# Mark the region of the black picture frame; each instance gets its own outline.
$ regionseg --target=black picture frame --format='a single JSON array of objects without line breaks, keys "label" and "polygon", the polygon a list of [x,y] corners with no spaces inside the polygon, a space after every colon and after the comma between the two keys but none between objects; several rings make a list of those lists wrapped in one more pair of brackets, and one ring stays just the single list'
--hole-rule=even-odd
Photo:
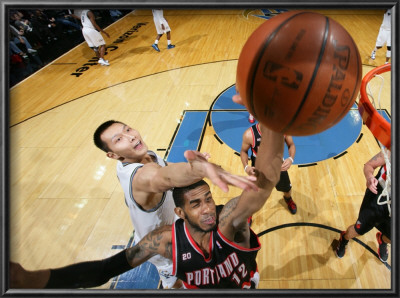
[{"label": "black picture frame", "polygon": [[244,297],[248,296],[257,297],[289,297],[293,296],[314,297],[332,297],[336,296],[347,297],[399,297],[399,247],[397,233],[392,233],[392,289],[388,291],[372,290],[321,290],[317,289],[303,290],[224,290],[202,291],[148,290],[144,291],[110,290],[24,290],[8,289],[9,233],[8,227],[9,215],[9,191],[8,186],[9,180],[8,173],[10,165],[8,160],[9,152],[8,135],[9,121],[8,54],[6,40],[8,24],[7,11],[12,8],[59,8],[63,7],[76,8],[88,6],[102,8],[145,8],[162,7],[166,9],[181,8],[196,9],[215,8],[256,8],[265,7],[326,9],[330,8],[353,9],[360,8],[383,9],[392,8],[394,19],[392,34],[393,38],[392,47],[392,167],[392,194],[395,199],[392,203],[392,228],[395,232],[399,227],[399,205],[396,199],[399,198],[398,182],[399,178],[399,152],[398,145],[399,137],[398,122],[400,94],[399,89],[400,82],[399,69],[399,39],[400,34],[399,21],[399,0],[383,1],[349,0],[331,1],[314,1],[310,0],[290,1],[235,1],[210,0],[194,1],[156,1],[150,0],[144,1],[124,0],[114,1],[110,0],[104,1],[95,0],[43,1],[28,0],[16,1],[8,1],[0,0],[1,28],[1,53],[0,68],[2,72],[0,79],[1,102],[0,139],[0,159],[1,170],[0,175],[1,205],[1,295],[5,297],[91,297],[113,296],[124,297],[166,297],[170,296],[193,297]]}]

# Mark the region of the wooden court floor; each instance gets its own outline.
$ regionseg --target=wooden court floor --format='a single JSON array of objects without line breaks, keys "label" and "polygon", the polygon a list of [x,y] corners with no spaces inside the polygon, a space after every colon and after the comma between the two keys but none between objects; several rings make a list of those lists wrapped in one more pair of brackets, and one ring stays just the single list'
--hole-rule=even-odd
[{"label": "wooden court floor", "polygon": [[[265,19],[259,18],[260,10],[194,10],[177,9],[163,11],[171,27],[172,41],[177,47],[167,51],[165,35],[160,42],[160,54],[151,48],[156,34],[150,10],[135,10],[105,29],[110,35],[106,40],[108,47],[107,57],[111,66],[92,65],[93,52],[83,43],[12,88],[9,95],[10,117],[9,129],[10,209],[10,259],[22,263],[27,269],[54,268],[80,261],[104,258],[114,254],[113,245],[125,245],[132,234],[132,227],[115,171],[115,162],[94,146],[91,136],[98,125],[109,119],[120,120],[138,129],[148,146],[162,156],[168,151],[183,110],[208,110],[218,94],[235,83],[237,61],[242,47],[248,37]],[[275,191],[264,206],[254,217],[253,229],[258,233],[280,227],[261,236],[262,248],[258,256],[258,264],[261,278],[260,289],[302,289],[307,290],[368,289],[389,290],[392,284],[391,256],[386,267],[373,253],[377,248],[374,230],[359,238],[372,252],[353,240],[349,243],[345,257],[337,259],[330,244],[339,237],[339,232],[355,222],[365,189],[362,165],[381,149],[368,129],[363,125],[360,142],[353,144],[342,158],[325,160],[312,167],[293,166],[289,171],[293,187],[293,196],[298,208],[297,214],[291,215],[285,206],[281,194]],[[349,31],[359,48],[363,65],[363,75],[374,67],[384,63],[385,48],[378,52],[376,60],[369,59],[383,16],[383,10],[328,10],[314,10],[335,19]],[[212,126],[206,126],[200,150],[211,154],[211,160],[232,172],[244,175],[239,157],[225,144],[220,144],[214,137],[215,132]],[[390,114],[390,74],[386,74],[382,106]],[[240,192],[233,188],[227,195],[212,187],[216,203],[223,203]],[[107,283],[101,289],[109,288]]]}]

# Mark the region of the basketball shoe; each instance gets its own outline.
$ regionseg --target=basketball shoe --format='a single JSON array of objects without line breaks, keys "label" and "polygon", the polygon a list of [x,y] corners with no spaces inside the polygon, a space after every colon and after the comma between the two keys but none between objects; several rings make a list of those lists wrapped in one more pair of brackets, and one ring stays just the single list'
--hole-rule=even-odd
[{"label": "basketball shoe", "polygon": [[340,234],[340,237],[339,242],[335,251],[335,253],[338,258],[342,258],[344,256],[346,247],[348,243],[349,240],[346,240],[344,237],[344,236],[346,232],[344,231],[343,230]]},{"label": "basketball shoe", "polygon": [[286,203],[288,206],[289,211],[293,214],[295,214],[297,211],[297,207],[295,203],[292,199],[292,197],[286,198],[285,196],[284,199]]},{"label": "basketball shoe", "polygon": [[379,259],[383,262],[387,262],[388,258],[388,252],[387,243],[383,242],[382,237],[382,233],[380,232],[379,231],[376,235],[377,240],[379,245],[378,252]]},{"label": "basketball shoe", "polygon": [[376,52],[374,51],[372,51],[371,55],[371,59],[374,60],[375,60],[376,56]]},{"label": "basketball shoe", "polygon": [[152,47],[153,49],[159,52],[160,52],[160,49],[159,49],[157,44],[153,44]]},{"label": "basketball shoe", "polygon": [[255,119],[253,115],[249,114],[248,121],[253,124],[254,122],[255,124]]},{"label": "basketball shoe", "polygon": [[98,63],[104,66],[109,66],[110,65],[108,61],[109,60],[105,60],[102,58],[101,57],[98,61]]},{"label": "basketball shoe", "polygon": [[171,44],[167,46],[167,49],[171,49],[175,47],[176,46]]}]

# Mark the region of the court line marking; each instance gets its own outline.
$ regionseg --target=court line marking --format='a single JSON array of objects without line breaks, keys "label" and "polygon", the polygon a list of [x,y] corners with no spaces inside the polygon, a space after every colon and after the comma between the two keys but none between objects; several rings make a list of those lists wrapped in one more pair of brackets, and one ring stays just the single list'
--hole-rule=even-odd
[{"label": "court line marking", "polygon": [[[303,226],[308,227],[308,226],[320,228],[336,232],[340,234],[341,230],[325,225],[321,224],[304,222],[298,222],[294,223],[291,223],[279,225],[268,229],[261,232],[257,234],[258,238],[266,234],[280,229],[292,227]],[[381,262],[391,271],[391,267],[388,263],[380,261],[378,254],[370,247],[366,244],[360,240],[356,238],[351,239],[353,240],[362,246],[370,252]]]}]

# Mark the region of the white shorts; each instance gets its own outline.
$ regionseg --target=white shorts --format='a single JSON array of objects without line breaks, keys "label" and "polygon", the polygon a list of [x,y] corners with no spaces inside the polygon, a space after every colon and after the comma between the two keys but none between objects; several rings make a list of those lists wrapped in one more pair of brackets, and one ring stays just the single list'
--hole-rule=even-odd
[{"label": "white shorts", "polygon": [[155,265],[158,271],[162,285],[164,289],[171,289],[174,285],[176,283],[177,279],[178,278],[173,275],[172,274],[173,266],[172,261],[161,256],[157,255],[149,259],[149,263],[150,262]]},{"label": "white shorts", "polygon": [[[171,31],[171,30],[168,23],[165,18],[161,17],[163,18],[156,17],[158,18],[154,18],[154,23],[156,28],[157,34],[159,34],[160,35]],[[163,24],[164,28],[163,30],[162,26]]]},{"label": "white shorts", "polygon": [[382,47],[386,42],[386,46],[389,47],[391,46],[391,31],[389,30],[384,29],[380,28],[376,42],[376,46],[378,47]]},{"label": "white shorts", "polygon": [[106,44],[104,39],[101,34],[101,33],[94,29],[90,28],[85,28],[85,26],[82,30],[82,33],[86,42],[87,42],[88,46],[92,48],[93,47],[98,47]]}]

